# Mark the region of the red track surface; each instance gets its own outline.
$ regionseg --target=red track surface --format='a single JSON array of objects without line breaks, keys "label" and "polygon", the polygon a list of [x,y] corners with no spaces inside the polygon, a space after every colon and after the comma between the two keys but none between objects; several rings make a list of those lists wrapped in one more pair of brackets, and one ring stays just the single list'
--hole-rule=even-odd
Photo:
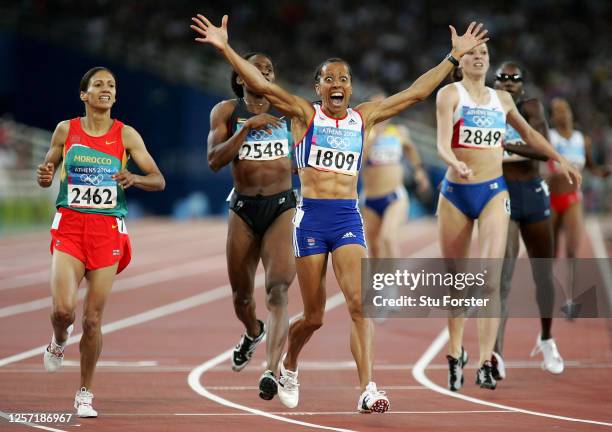
[{"label": "red track surface", "polygon": [[[228,401],[223,405],[198,394],[188,383],[188,376],[196,367],[222,354],[236,343],[243,329],[233,313],[225,266],[225,224],[222,220],[180,224],[164,221],[137,221],[130,226],[134,252],[133,264],[119,277],[106,309],[104,348],[94,382],[95,406],[101,416],[96,419],[74,419],[67,424],[40,423],[30,426],[12,424],[0,416],[0,430],[24,430],[42,426],[48,430],[195,431],[290,431],[311,430],[316,425],[355,431],[514,431],[549,430],[567,431],[612,429],[612,391],[607,379],[612,368],[612,351],[607,320],[554,321],[553,331],[566,364],[566,371],[558,377],[539,370],[539,359],[528,358],[539,328],[537,319],[511,319],[507,328],[506,357],[509,377],[493,393],[474,386],[474,361],[468,365],[463,395],[533,412],[529,414],[454,398],[433,391],[414,380],[411,369],[446,325],[442,319],[393,319],[377,325],[375,375],[379,387],[386,389],[391,401],[391,412],[384,415],[359,415],[354,411],[359,392],[348,344],[348,315],[342,302],[327,312],[324,327],[317,332],[302,354],[300,405],[297,410],[287,410],[276,398],[268,403],[258,398],[256,387],[264,356],[264,348],[259,348],[251,364],[240,373],[232,372],[227,359],[201,374],[192,373],[192,379],[205,390]],[[79,320],[74,341],[66,350],[66,364],[57,374],[47,374],[42,367],[42,346],[47,344],[51,333],[48,300],[35,301],[49,297],[48,278],[48,232],[0,238],[0,415],[11,413],[73,413],[72,401],[79,382],[78,355]],[[419,252],[425,256],[437,256],[435,223],[430,221],[410,223],[403,231],[403,255]],[[437,385],[446,387],[445,348],[441,348],[424,372]],[[474,359],[478,356],[475,323],[468,323],[464,343]],[[310,424],[293,424],[231,407],[232,403]],[[293,316],[302,309],[296,281],[290,289],[290,312]],[[603,425],[550,418],[536,413],[607,423]],[[262,287],[256,290],[259,315],[265,317]],[[328,276],[328,299],[338,292],[337,284]],[[591,241],[585,241],[581,256],[594,256]],[[11,357],[31,350],[19,358]]]}]

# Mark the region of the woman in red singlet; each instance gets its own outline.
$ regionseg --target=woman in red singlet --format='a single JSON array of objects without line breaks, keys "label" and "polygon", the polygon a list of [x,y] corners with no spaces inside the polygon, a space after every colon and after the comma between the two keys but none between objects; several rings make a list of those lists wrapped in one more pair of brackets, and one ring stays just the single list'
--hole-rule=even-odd
[{"label": "woman in red singlet", "polygon": [[[51,288],[53,303],[51,318],[53,333],[51,341],[44,353],[44,365],[47,371],[54,372],[62,365],[64,349],[73,327],[79,285],[85,277],[88,286],[82,321],[83,332],[80,342],[81,381],[74,404],[78,417],[97,417],[97,412],[93,409],[91,387],[94,370],[102,348],[101,321],[105,304],[116,275],[126,267],[130,260],[131,250],[124,219],[127,212],[124,190],[132,186],[148,191],[156,191],[165,189],[165,180],[136,130],[111,117],[111,109],[115,102],[116,92],[116,79],[111,71],[103,67],[89,69],[80,82],[80,98],[85,106],[85,116],[59,122],[53,134],[50,147],[42,164],[37,167],[37,180],[39,185],[46,188],[51,185],[57,167],[61,164],[60,189],[56,203],[57,211],[51,229]],[[125,166],[129,156],[145,175],[133,175]]]}]

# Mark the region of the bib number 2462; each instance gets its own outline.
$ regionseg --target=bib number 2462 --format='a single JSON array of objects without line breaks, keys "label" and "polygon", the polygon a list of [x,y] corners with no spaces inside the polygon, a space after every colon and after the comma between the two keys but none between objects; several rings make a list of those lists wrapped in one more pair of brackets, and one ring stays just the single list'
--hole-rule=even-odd
[{"label": "bib number 2462", "polygon": [[116,206],[117,196],[117,191],[116,186],[99,187],[78,185],[71,185],[69,188],[69,204],[71,207],[90,208],[113,208]]}]

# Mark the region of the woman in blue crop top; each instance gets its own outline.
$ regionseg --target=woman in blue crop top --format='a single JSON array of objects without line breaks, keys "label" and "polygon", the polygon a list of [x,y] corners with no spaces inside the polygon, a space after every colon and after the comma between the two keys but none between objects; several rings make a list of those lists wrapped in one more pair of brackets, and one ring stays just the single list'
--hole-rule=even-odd
[{"label": "woman in blue crop top", "polygon": [[475,46],[487,40],[481,24],[472,23],[464,35],[459,37],[451,26],[453,48],[449,57],[416,80],[408,89],[377,102],[366,102],[353,109],[348,107],[352,91],[352,78],[349,65],[341,59],[333,58],[322,63],[315,73],[315,89],[321,100],[321,105],[314,105],[304,98],[291,94],[276,84],[270,82],[251,64],[240,57],[228,43],[227,25],[228,17],[224,16],[220,27],[215,27],[204,15],[198,15],[191,27],[200,35],[195,41],[209,44],[218,49],[250,88],[263,95],[279,110],[291,118],[296,157],[302,189],[302,200],[298,207],[294,221],[294,250],[296,257],[296,268],[304,305],[304,315],[290,325],[288,353],[280,365],[278,394],[282,402],[290,408],[297,406],[299,396],[297,376],[298,355],[315,330],[321,327],[326,302],[325,279],[328,257],[331,252],[334,272],[346,300],[351,319],[350,345],[356,364],[362,393],[357,404],[358,412],[386,412],[389,407],[389,401],[384,392],[378,390],[372,380],[372,329],[370,320],[363,316],[361,300],[360,262],[366,255],[362,223],[357,204],[357,176],[361,163],[364,138],[374,125],[392,117],[428,96],[452,69],[451,63]]}]

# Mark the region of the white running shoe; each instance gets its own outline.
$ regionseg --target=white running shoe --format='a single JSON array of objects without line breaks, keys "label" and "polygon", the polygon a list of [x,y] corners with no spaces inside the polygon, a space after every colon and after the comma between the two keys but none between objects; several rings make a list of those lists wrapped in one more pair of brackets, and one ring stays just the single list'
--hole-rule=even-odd
[{"label": "white running shoe", "polygon": [[77,417],[82,418],[94,418],[98,416],[97,411],[92,407],[93,394],[84,387],[82,387],[78,392],[77,390],[75,397],[74,406],[77,411]]},{"label": "white running shoe", "polygon": [[357,408],[358,412],[363,413],[369,413],[374,412],[383,413],[389,410],[390,404],[385,392],[378,390],[374,382],[370,382],[367,386],[365,390],[361,395],[358,401]]},{"label": "white running shoe", "polygon": [[542,369],[554,374],[561,374],[564,369],[564,362],[558,350],[554,339],[552,338],[545,340],[541,340],[538,334],[536,345],[531,353],[532,357],[541,352],[544,358],[541,364]]},{"label": "white running shoe", "polygon": [[[44,353],[43,357],[44,365],[45,369],[49,372],[54,372],[58,370],[62,364],[64,356],[65,341],[63,345],[61,345],[56,343],[55,338],[53,333],[52,338],[50,343]],[[67,328],[67,338],[69,338],[74,328],[72,324]]]},{"label": "white running shoe", "polygon": [[299,395],[298,370],[292,371],[285,369],[283,362],[286,355],[286,353],[280,361],[278,385],[278,397],[285,406],[289,408],[294,408],[298,405]]},{"label": "white running shoe", "polygon": [[506,373],[504,360],[500,354],[494,351],[493,350],[491,360],[493,377],[496,381],[500,381],[506,378]]}]

